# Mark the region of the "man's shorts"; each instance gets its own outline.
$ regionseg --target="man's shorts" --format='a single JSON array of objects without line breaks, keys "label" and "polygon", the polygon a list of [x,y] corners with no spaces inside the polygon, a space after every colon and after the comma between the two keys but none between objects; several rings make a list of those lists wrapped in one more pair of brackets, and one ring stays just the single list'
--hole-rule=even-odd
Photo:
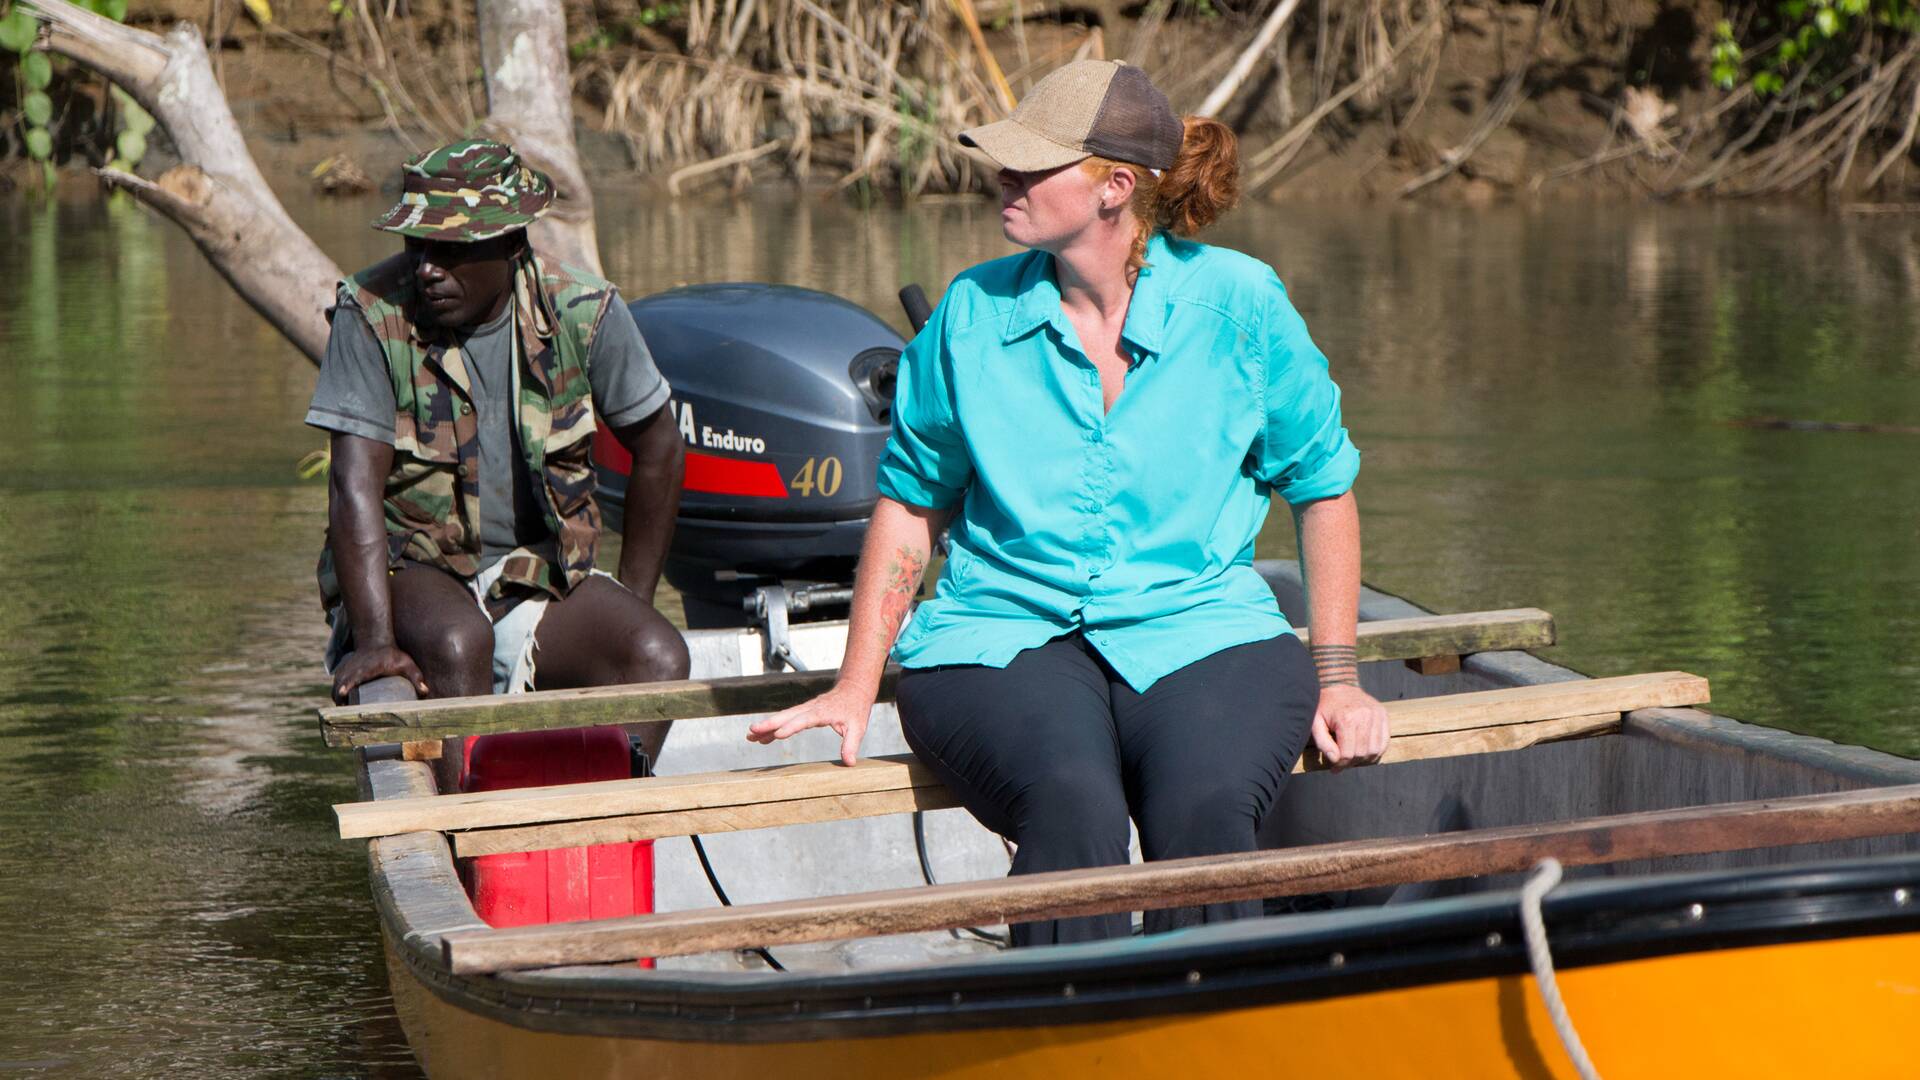
[{"label": "man's shorts", "polygon": [[[551,600],[544,595],[525,599],[511,607],[496,620],[492,619],[486,604],[487,593],[503,571],[504,559],[463,583],[484,615],[492,620],[494,645],[492,660],[493,694],[521,693],[532,689],[535,681],[534,652],[536,631]],[[324,656],[325,670],[330,676],[352,648],[351,625],[343,602],[329,610],[328,619],[331,631]],[[619,582],[610,574],[595,568],[590,574]]]}]

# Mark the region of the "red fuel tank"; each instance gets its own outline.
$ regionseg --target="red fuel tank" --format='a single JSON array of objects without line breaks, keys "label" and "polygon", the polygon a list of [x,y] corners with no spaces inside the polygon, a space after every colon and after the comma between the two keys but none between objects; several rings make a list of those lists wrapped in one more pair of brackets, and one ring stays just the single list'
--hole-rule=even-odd
[{"label": "red fuel tank", "polygon": [[[463,869],[477,914],[495,928],[644,914],[653,911],[653,853],[651,840],[542,851],[480,856],[467,861]],[[478,736],[465,740],[461,790],[471,792],[629,778],[634,770],[626,732],[614,726]]]}]

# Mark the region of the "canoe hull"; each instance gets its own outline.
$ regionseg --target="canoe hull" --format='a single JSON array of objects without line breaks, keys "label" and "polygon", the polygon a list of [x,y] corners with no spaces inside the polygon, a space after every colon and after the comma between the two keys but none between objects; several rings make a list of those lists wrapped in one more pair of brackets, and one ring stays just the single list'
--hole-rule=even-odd
[{"label": "canoe hull", "polygon": [[[1217,1076],[1366,1077],[1380,1079],[1575,1077],[1528,975],[1495,976],[1315,1000],[1121,1021],[757,1044],[679,1041],[540,1031],[484,1016],[448,1001],[415,976],[389,941],[390,971],[398,1012],[423,1066],[431,1077],[623,1076],[805,1080],[926,1075],[1009,1078]],[[1788,1077],[1912,1077],[1920,1060],[1910,1034],[1920,1029],[1920,932],[1694,952],[1578,968],[1559,974],[1568,1008],[1596,1065],[1608,1078],[1697,1076]]]}]

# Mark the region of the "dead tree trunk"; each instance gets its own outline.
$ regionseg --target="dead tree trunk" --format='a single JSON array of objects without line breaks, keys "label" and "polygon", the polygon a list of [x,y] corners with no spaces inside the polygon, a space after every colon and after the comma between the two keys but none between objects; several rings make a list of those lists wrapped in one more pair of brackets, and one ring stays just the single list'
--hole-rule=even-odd
[{"label": "dead tree trunk", "polygon": [[238,293],[316,365],[323,353],[328,329],[324,316],[340,272],[336,264],[293,222],[255,165],[218,83],[197,27],[181,21],[164,37],[117,23],[62,0],[19,0],[49,25],[39,47],[85,64],[115,82],[164,125],[183,162],[152,182],[119,170],[100,170],[103,181],[124,189],[181,225]]},{"label": "dead tree trunk", "polygon": [[[103,18],[64,0],[17,0],[48,25],[39,47],[82,63],[116,83],[156,117],[174,143],[182,162],[153,182],[120,170],[99,170],[104,182],[122,188],[182,226],[237,293],[317,365],[329,331],[324,317],[341,270],[292,220],[256,166],[216,78],[198,28],[182,21],[163,37]],[[560,5],[540,0],[477,0],[492,130],[554,179],[558,197],[555,208],[533,231],[536,246],[573,265],[600,272],[591,200],[574,142],[564,20]]]},{"label": "dead tree trunk", "polygon": [[489,113],[487,124],[494,136],[515,146],[529,162],[553,178],[558,196],[552,211],[531,230],[535,247],[567,263],[598,274],[601,270],[594,225],[593,199],[584,176],[573,133],[572,99],[563,8],[550,0],[478,0],[479,34]]}]

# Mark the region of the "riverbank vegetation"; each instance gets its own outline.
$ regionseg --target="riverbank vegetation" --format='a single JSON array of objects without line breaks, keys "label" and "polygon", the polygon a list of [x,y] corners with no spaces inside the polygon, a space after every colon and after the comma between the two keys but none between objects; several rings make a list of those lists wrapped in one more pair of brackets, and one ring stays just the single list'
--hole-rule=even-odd
[{"label": "riverbank vegetation", "polygon": [[[954,130],[995,119],[1040,75],[1073,57],[1108,56],[1144,66],[1182,110],[1216,113],[1242,133],[1250,190],[1271,197],[1414,197],[1485,201],[1505,197],[1823,196],[1903,202],[1920,186],[1914,150],[1920,119],[1920,16],[1915,0],[1537,0],[568,0],[565,25],[568,83],[586,165],[597,180],[639,179],[678,194],[790,182],[860,195],[988,191],[992,168],[951,140]],[[481,17],[460,0],[92,0],[133,25],[159,29],[183,19],[210,41],[213,68],[249,141],[284,174],[321,168],[325,187],[352,189],[384,175],[399,154],[480,128],[489,114]],[[18,2],[0,24],[0,152],[18,163],[123,164],[152,127],[83,68],[36,52],[25,6]],[[33,170],[13,169],[15,183],[45,183]]]}]

